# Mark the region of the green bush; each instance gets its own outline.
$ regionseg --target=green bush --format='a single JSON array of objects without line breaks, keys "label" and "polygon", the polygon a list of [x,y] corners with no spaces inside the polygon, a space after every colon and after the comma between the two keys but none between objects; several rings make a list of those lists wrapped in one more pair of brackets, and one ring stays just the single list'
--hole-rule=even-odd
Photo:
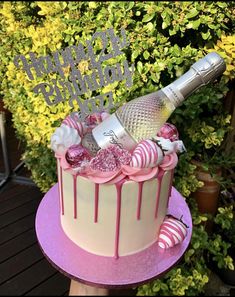
[{"label": "green bush", "polygon": [[[182,155],[175,176],[175,185],[191,204],[190,193],[202,184],[196,180],[193,166],[189,163],[193,156],[211,148],[217,149],[222,143],[228,129],[230,117],[224,112],[224,98],[234,77],[234,26],[235,2],[176,1],[144,2],[137,1],[78,2],[26,2],[0,2],[0,35],[1,45],[0,49],[1,61],[0,67],[1,83],[0,89],[5,105],[13,113],[13,122],[18,136],[25,146],[25,152],[22,157],[32,173],[32,178],[42,191],[46,192],[56,181],[56,172],[55,159],[50,147],[50,136],[68,114],[78,109],[76,103],[72,109],[67,100],[49,107],[41,95],[36,95],[32,90],[35,85],[41,82],[40,78],[30,81],[23,70],[17,69],[12,61],[15,56],[21,54],[27,57],[29,52],[33,52],[39,57],[78,43],[84,43],[97,31],[102,31],[112,27],[116,34],[120,34],[121,28],[125,28],[130,45],[123,50],[130,65],[134,64],[133,86],[128,90],[123,82],[108,86],[99,91],[104,93],[112,89],[115,102],[124,102],[165,86],[187,71],[191,64],[209,52],[215,49],[222,54],[227,63],[227,70],[220,80],[202,88],[190,97],[174,112],[169,120],[176,125],[188,151],[187,155]],[[205,231],[200,224],[195,223],[191,246],[181,263],[162,279],[139,288],[139,294],[186,295],[196,295],[202,291],[208,279],[208,271],[202,251],[208,249],[205,244],[207,240]],[[44,83],[58,77],[54,74],[43,77]],[[94,94],[88,93],[81,98],[85,100]],[[202,219],[197,212],[195,222]],[[117,56],[116,61],[123,58]]]}]

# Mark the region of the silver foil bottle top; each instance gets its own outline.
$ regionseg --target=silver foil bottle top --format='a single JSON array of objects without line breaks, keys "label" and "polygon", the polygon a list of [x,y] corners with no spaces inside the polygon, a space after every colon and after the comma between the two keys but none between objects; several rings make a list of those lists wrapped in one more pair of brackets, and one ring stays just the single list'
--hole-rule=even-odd
[{"label": "silver foil bottle top", "polygon": [[191,68],[195,70],[198,74],[202,80],[203,84],[206,84],[220,76],[226,69],[226,65],[224,60],[219,54],[215,52],[211,52],[201,59],[192,65]]}]

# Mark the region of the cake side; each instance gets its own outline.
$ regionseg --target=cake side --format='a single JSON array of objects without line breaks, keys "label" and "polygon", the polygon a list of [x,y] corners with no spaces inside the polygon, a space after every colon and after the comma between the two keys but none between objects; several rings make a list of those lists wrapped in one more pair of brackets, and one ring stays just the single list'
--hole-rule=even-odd
[{"label": "cake side", "polygon": [[61,211],[61,221],[62,227],[67,236],[75,243],[89,252],[99,255],[105,256],[116,257],[132,254],[143,250],[152,244],[157,241],[160,226],[166,214],[171,185],[172,183],[173,171],[160,172],[158,176],[150,180],[138,182],[127,180],[114,184],[96,184],[83,176],[77,176],[76,179],[69,173],[59,170],[59,183],[60,191],[63,192],[59,199],[63,199],[63,212]]}]

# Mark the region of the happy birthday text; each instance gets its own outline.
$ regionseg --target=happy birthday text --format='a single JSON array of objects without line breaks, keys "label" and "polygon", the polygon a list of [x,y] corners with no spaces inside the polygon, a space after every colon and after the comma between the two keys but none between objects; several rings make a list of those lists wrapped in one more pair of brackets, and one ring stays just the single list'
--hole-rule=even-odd
[{"label": "happy birthday text", "polygon": [[[49,55],[38,57],[32,52],[29,53],[30,61],[28,61],[24,55],[17,55],[14,59],[14,63],[17,68],[22,68],[26,73],[30,80],[34,80],[36,76],[39,77],[52,73],[58,74],[61,79],[51,79],[50,83],[46,82],[41,82],[32,89],[37,94],[42,93],[48,105],[53,105],[65,100],[69,99],[69,104],[73,107],[73,100],[77,101],[81,112],[88,113],[88,109],[104,110],[104,106],[106,103],[106,110],[113,108],[113,97],[111,92],[97,96],[88,100],[81,100],[80,96],[90,91],[95,91],[112,83],[125,80],[125,84],[128,88],[132,86],[132,75],[134,71],[134,65],[129,66],[126,58],[120,60],[121,62],[114,64],[107,63],[104,66],[104,62],[123,54],[122,49],[130,44],[126,36],[125,30],[121,28],[121,37],[117,36],[112,28],[105,31],[94,33],[90,40],[86,40],[86,48],[81,42],[77,45],[68,46],[64,49],[58,50]],[[86,72],[80,68],[84,60],[87,67]],[[98,55],[97,52],[97,44],[99,44]]]}]

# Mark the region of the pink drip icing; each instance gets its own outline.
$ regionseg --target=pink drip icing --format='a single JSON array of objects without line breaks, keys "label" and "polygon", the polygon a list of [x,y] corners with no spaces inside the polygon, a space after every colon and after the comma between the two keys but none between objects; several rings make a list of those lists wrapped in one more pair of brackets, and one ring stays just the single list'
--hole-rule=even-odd
[{"label": "pink drip icing", "polygon": [[158,186],[156,198],[156,203],[155,214],[155,218],[157,218],[158,211],[160,198],[161,189],[162,179],[164,175],[164,171],[162,169],[159,173],[157,178],[158,182]]},{"label": "pink drip icing", "polygon": [[168,207],[170,197],[172,188],[173,180],[174,173],[174,169],[172,169],[170,175],[171,173],[169,188],[168,192],[167,207]]},{"label": "pink drip icing", "polygon": [[94,222],[97,223],[98,221],[98,211],[99,195],[99,184],[95,184],[95,205],[94,218]]},{"label": "pink drip icing", "polygon": [[137,214],[137,220],[140,220],[141,207],[142,203],[142,194],[143,184],[144,182],[143,181],[138,183],[138,189],[139,187],[138,192],[138,199]]},{"label": "pink drip icing", "polygon": [[60,186],[59,188],[61,189],[60,193],[61,209],[61,214],[64,215],[64,205],[63,190],[63,174],[62,176],[63,172],[61,165],[60,167],[60,178],[59,180]]},{"label": "pink drip icing", "polygon": [[120,230],[121,212],[121,195],[122,187],[125,181],[121,181],[115,184],[116,185],[117,195],[117,204],[116,221],[116,226],[115,243],[115,250],[114,255],[115,259],[118,259],[119,257],[119,246]]},{"label": "pink drip icing", "polygon": [[73,182],[74,198],[74,219],[78,218],[77,217],[77,175],[73,175]]}]

